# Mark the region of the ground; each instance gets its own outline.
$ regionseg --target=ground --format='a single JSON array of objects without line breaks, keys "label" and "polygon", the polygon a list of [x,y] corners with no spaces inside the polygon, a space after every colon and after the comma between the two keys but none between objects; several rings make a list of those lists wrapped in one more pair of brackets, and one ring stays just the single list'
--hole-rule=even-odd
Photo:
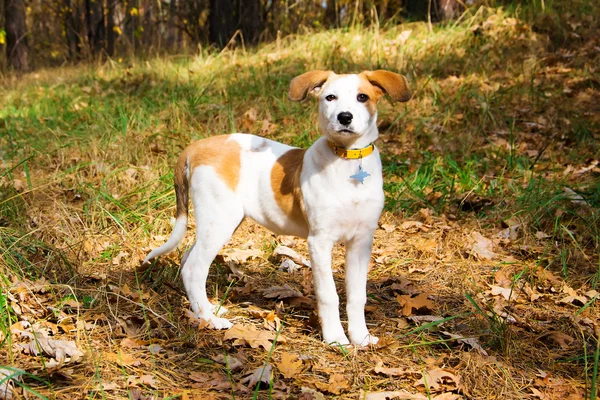
[{"label": "ground", "polygon": [[[474,7],[458,21],[432,28],[420,23],[308,33],[263,46],[256,50],[201,51],[196,55],[125,60],[39,71],[25,76],[2,76],[0,127],[0,398],[24,398],[27,394],[50,398],[210,398],[591,399],[598,389],[600,260],[599,256],[600,154],[599,16],[590,2],[578,1],[510,9]],[[215,303],[236,325],[229,331],[212,331],[190,315],[178,268],[181,256],[194,240],[192,225],[181,249],[143,268],[140,260],[169,236],[175,204],[171,170],[178,153],[193,139],[242,130],[305,148],[317,138],[315,103],[292,103],[285,98],[290,78],[315,67],[339,72],[386,68],[407,74],[415,97],[403,105],[383,101],[379,107],[380,149],[383,156],[386,204],[376,235],[369,273],[367,323],[380,342],[364,349],[323,344],[316,321],[310,269],[301,258],[307,258],[306,241],[274,235],[246,220],[212,265],[208,289]],[[345,300],[343,246],[334,250],[335,280]]]}]

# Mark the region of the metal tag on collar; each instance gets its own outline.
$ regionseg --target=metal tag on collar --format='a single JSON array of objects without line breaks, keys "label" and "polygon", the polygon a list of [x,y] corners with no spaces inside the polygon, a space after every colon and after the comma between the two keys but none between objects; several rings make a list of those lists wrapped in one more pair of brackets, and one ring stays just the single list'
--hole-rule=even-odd
[{"label": "metal tag on collar", "polygon": [[350,176],[351,179],[355,179],[356,180],[362,184],[364,184],[364,179],[370,176],[370,174],[362,168],[362,156],[361,156],[359,165],[357,173]]}]

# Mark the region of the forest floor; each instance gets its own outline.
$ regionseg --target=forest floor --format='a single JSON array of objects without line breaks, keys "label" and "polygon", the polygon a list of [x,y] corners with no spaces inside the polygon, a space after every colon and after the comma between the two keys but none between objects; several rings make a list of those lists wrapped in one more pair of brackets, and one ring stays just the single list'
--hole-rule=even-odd
[{"label": "forest floor", "polygon": [[[547,10],[475,8],[455,22],[430,29],[423,23],[309,33],[283,39],[255,50],[202,51],[198,55],[110,61],[101,65],[81,65],[0,78],[0,398],[205,399],[237,398],[350,399],[594,399],[598,392],[600,257],[600,11],[591,1],[554,2]],[[368,284],[367,323],[381,342],[368,348],[344,348],[323,344],[317,324],[310,268],[301,263],[307,255],[306,240],[276,236],[247,220],[213,263],[207,286],[212,299],[226,308],[235,326],[229,331],[211,331],[190,315],[178,268],[182,253],[194,240],[192,225],[181,249],[143,269],[140,260],[170,235],[175,204],[172,182],[174,161],[181,150],[194,139],[237,131],[250,132],[305,148],[317,138],[316,103],[290,103],[286,93],[292,77],[314,68],[343,72],[385,68],[408,76],[415,97],[405,104],[392,104],[385,99],[379,106],[380,147],[384,169],[386,207],[376,234]],[[343,247],[334,250],[335,280],[345,301]]]}]

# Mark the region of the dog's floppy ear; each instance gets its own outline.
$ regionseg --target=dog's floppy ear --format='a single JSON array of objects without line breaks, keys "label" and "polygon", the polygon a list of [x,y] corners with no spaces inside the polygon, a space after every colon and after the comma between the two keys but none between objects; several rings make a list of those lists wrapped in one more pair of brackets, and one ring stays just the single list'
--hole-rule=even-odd
[{"label": "dog's floppy ear", "polygon": [[402,75],[392,72],[384,70],[377,70],[375,71],[364,71],[363,73],[367,79],[371,84],[380,88],[389,95],[392,100],[395,101],[405,102],[409,100],[412,95],[408,85],[407,79]]},{"label": "dog's floppy ear", "polygon": [[294,78],[291,82],[288,94],[288,98],[293,101],[300,101],[305,99],[310,92],[320,87],[325,83],[332,73],[332,71],[314,70],[305,73]]}]

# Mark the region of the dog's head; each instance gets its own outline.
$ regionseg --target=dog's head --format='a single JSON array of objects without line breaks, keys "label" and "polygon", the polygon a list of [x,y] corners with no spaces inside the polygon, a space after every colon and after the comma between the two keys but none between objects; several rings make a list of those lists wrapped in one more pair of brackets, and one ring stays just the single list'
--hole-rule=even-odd
[{"label": "dog's head", "polygon": [[338,75],[331,71],[314,70],[303,74],[294,78],[291,82],[288,97],[295,102],[305,99],[309,94],[319,98],[319,122],[322,133],[339,143],[351,143],[361,136],[369,134],[377,134],[376,120],[377,116],[377,103],[385,93],[394,101],[408,101],[412,96],[405,77],[399,74],[383,70],[365,71],[358,74]]}]

